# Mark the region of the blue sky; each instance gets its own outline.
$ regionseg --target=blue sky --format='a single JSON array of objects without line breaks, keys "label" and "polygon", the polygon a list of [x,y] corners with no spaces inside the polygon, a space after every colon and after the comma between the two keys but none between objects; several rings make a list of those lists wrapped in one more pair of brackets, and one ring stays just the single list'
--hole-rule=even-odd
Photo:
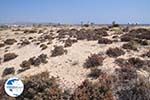
[{"label": "blue sky", "polygon": [[102,23],[106,24],[110,23],[114,20],[119,23],[136,23],[134,22],[150,24],[150,0],[0,0],[0,23],[24,22],[54,22],[59,23],[57,22],[64,23],[79,23],[82,21],[86,23],[88,21],[96,23]]}]

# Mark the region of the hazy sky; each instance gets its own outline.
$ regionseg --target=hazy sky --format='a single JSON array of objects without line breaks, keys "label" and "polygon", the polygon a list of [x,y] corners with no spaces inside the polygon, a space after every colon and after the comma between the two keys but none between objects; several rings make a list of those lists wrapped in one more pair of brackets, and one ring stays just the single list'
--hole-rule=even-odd
[{"label": "hazy sky", "polygon": [[91,21],[89,22],[100,23],[110,23],[114,20],[119,23],[129,23],[127,22],[134,23],[136,22],[141,23],[145,23],[150,24],[150,0],[0,0],[0,23],[19,22],[50,22],[71,23],[80,23],[81,21],[86,22]]}]

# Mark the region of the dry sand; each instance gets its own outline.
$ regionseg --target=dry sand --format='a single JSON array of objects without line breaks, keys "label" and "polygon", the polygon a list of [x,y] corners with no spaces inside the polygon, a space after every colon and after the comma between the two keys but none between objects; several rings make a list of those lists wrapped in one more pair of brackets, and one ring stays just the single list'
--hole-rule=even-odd
[{"label": "dry sand", "polygon": [[[84,68],[83,65],[85,61],[88,57],[89,56],[94,53],[100,53],[104,54],[106,58],[103,63],[103,66],[99,66],[102,70],[111,74],[113,74],[114,70],[114,69],[118,67],[114,62],[114,58],[109,57],[105,54],[106,50],[110,47],[120,47],[125,43],[121,42],[113,42],[113,44],[108,44],[106,45],[102,44],[98,44],[97,41],[89,41],[85,40],[79,41],[71,46],[66,48],[68,52],[68,53],[61,56],[53,57],[49,56],[51,55],[51,51],[54,47],[52,46],[57,45],[63,45],[63,43],[58,41],[59,40],[55,39],[51,42],[53,43],[47,46],[49,47],[45,50],[41,50],[41,48],[39,48],[39,45],[35,45],[36,42],[33,42],[23,47],[19,47],[16,43],[10,46],[7,46],[0,48],[0,57],[2,58],[5,53],[6,47],[10,47],[6,53],[11,52],[15,53],[19,56],[15,59],[11,60],[7,62],[2,62],[2,64],[0,64],[0,77],[2,74],[3,70],[7,67],[14,67],[16,71],[15,76],[21,77],[22,78],[26,76],[34,75],[38,73],[40,73],[44,71],[48,71],[51,77],[52,76],[57,77],[60,81],[60,87],[67,89],[73,89],[77,87],[79,85],[87,78],[87,74],[89,73],[89,69]],[[48,55],[48,63],[46,64],[42,64],[38,67],[33,67],[32,65],[31,69],[30,69],[19,74],[17,74],[17,71],[20,67],[20,63],[21,65],[22,61],[27,60],[32,57],[34,56],[38,56],[43,53]],[[30,34],[26,34],[21,31],[17,32],[11,31],[10,29],[8,30],[0,31],[0,41],[4,41],[4,40],[9,38],[13,38],[19,41],[23,38],[33,37],[38,38],[41,34],[34,33]],[[140,52],[135,52],[131,51],[122,56],[119,57],[122,58],[136,57],[149,50],[147,49],[141,48]],[[57,35],[56,34],[56,32],[59,28],[52,27],[48,27],[47,29],[46,27],[46,31],[53,30],[53,34]],[[105,37],[111,39],[112,39],[113,33],[115,32],[108,32],[110,36]],[[15,75],[10,75],[5,78],[10,77]],[[145,72],[139,71],[139,73],[143,73]],[[17,34],[14,33],[19,33]]]}]

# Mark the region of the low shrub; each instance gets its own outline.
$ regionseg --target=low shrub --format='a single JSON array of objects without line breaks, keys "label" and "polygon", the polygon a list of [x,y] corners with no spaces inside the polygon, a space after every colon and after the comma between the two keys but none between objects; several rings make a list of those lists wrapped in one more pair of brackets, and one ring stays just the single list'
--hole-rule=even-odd
[{"label": "low shrub", "polygon": [[87,58],[85,64],[84,62],[84,67],[89,68],[93,67],[102,66],[103,64],[104,57],[100,56],[102,55],[96,54],[92,54],[92,55],[88,57],[88,60]]},{"label": "low shrub", "polygon": [[102,74],[102,71],[100,69],[94,68],[92,70],[91,68],[91,72],[88,74],[88,78],[89,77],[96,79]]},{"label": "low shrub", "polygon": [[8,53],[4,55],[4,62],[9,61],[16,58],[17,56],[19,56],[14,53]]},{"label": "low shrub", "polygon": [[135,58],[133,57],[128,59],[129,64],[130,64],[136,68],[142,68],[145,64],[146,66],[146,62],[145,61],[140,59],[141,58]]},{"label": "low shrub", "polygon": [[110,77],[101,77],[98,82],[93,83],[88,80],[85,80],[79,87],[75,89],[74,93],[71,95],[71,99],[69,100],[115,100],[113,95],[112,90],[111,81],[112,81]]},{"label": "low shrub", "polygon": [[22,40],[20,44],[22,45],[20,46],[25,46],[30,44],[30,41],[26,39],[25,39],[23,40]]},{"label": "low shrub", "polygon": [[37,30],[35,29],[26,29],[25,28],[24,33],[37,33]]},{"label": "low shrub", "polygon": [[119,65],[120,67],[124,67],[129,65],[126,59],[121,58],[117,58],[116,60],[115,58],[115,63]]},{"label": "low shrub", "polygon": [[115,81],[114,87],[114,91],[120,91],[121,90],[130,88],[134,86],[134,85],[137,81],[138,76],[136,70],[137,69],[129,65],[125,65],[127,66],[122,66],[121,68],[117,68],[115,71],[115,73],[117,76],[116,80]]},{"label": "low shrub", "polygon": [[66,51],[63,47],[64,46],[55,46],[53,50],[50,52],[52,52],[51,57],[54,57],[62,55],[67,52]]},{"label": "low shrub", "polygon": [[0,48],[5,46],[5,44],[4,43],[0,43]]},{"label": "low shrub", "polygon": [[125,44],[123,44],[122,48],[124,49],[137,51],[138,49],[137,43],[136,43],[132,41],[129,42]]},{"label": "low shrub", "polygon": [[134,39],[135,42],[139,43],[139,44],[144,46],[149,44],[147,40],[141,39]]},{"label": "low shrub", "polygon": [[106,54],[110,57],[118,57],[125,54],[125,52],[121,49],[117,47],[115,48],[109,48],[106,52]]},{"label": "low shrub", "polygon": [[18,69],[17,73],[19,74],[31,68],[25,67],[24,68]]},{"label": "low shrub", "polygon": [[28,99],[29,100],[29,99],[36,100],[44,99],[45,100],[64,100],[66,98],[66,100],[68,99],[65,96],[66,94],[61,90],[63,89],[60,89],[57,83],[55,78],[51,77],[53,78],[49,78],[49,73],[47,72],[41,72],[43,73],[32,76],[29,77],[24,80],[24,86],[25,86],[23,94],[16,98],[16,99],[20,100],[24,100]]},{"label": "low shrub", "polygon": [[65,47],[71,47],[73,42],[72,41],[69,37],[65,42],[64,48]]},{"label": "low shrub", "polygon": [[7,45],[12,45],[16,42],[18,42],[14,39],[7,39],[3,42]]},{"label": "low shrub", "polygon": [[149,57],[150,59],[150,49],[149,51],[141,55],[143,57]]},{"label": "low shrub", "polygon": [[45,63],[44,64],[48,63],[47,58],[48,58],[46,54],[42,54],[37,57],[40,58],[41,63]]},{"label": "low shrub", "polygon": [[25,61],[27,60],[23,61],[20,65],[20,67],[24,68],[29,69],[31,65],[31,62],[29,61]]},{"label": "low shrub", "polygon": [[124,89],[122,89],[119,91],[118,91],[117,95],[118,93],[119,99],[120,100],[150,100],[150,94],[149,96],[150,92],[150,86],[149,82],[147,83],[146,83],[142,81],[138,81],[140,82],[136,82],[134,85],[134,86]]},{"label": "low shrub", "polygon": [[11,68],[5,68],[2,74],[2,77],[12,74],[16,73],[15,72],[15,71],[14,67],[9,67]]},{"label": "low shrub", "polygon": [[47,47],[47,45],[43,44],[40,45],[41,50],[45,50]]},{"label": "low shrub", "polygon": [[127,59],[120,58],[116,59],[115,62],[117,64],[121,67],[125,67],[128,66],[138,69],[146,67],[150,66],[149,65],[147,60],[142,60],[139,58],[132,57]]},{"label": "low shrub", "polygon": [[101,38],[98,40],[98,44],[112,44],[112,40],[105,38]]},{"label": "low shrub", "polygon": [[120,38],[122,42],[127,42],[133,40],[133,37],[127,34],[125,34],[120,37]]}]

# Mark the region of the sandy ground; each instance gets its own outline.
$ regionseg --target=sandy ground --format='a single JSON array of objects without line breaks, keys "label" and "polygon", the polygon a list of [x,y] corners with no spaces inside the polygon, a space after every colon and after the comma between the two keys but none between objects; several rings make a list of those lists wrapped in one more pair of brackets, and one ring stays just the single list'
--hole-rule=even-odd
[{"label": "sandy ground", "polygon": [[[88,57],[89,56],[94,53],[100,53],[104,54],[106,58],[103,63],[103,66],[99,66],[102,70],[107,72],[111,74],[115,71],[113,70],[118,67],[114,62],[114,58],[111,58],[106,55],[105,52],[109,47],[121,47],[123,43],[119,42],[114,42],[114,43],[109,45],[109,44],[106,45],[102,44],[98,44],[97,41],[89,41],[83,40],[73,44],[71,47],[67,47],[68,53],[61,56],[54,57],[50,57],[51,53],[51,51],[54,47],[52,46],[57,45],[63,45],[63,43],[59,42],[55,39],[51,42],[53,43],[47,46],[49,47],[45,50],[40,50],[39,45],[35,45],[34,41],[30,44],[23,47],[19,47],[16,43],[10,46],[7,46],[0,48],[0,57],[2,58],[5,53],[6,47],[11,47],[7,49],[9,51],[6,53],[11,52],[17,53],[18,57],[14,59],[7,62],[2,62],[2,64],[0,64],[0,77],[2,74],[3,70],[7,67],[14,67],[16,71],[21,67],[19,67],[22,62],[22,61],[27,60],[33,56],[37,56],[43,53],[48,55],[48,63],[46,64],[42,64],[38,67],[36,67],[32,66],[31,69],[28,70],[19,74],[15,73],[15,75],[11,75],[6,77],[16,76],[22,78],[26,76],[34,75],[41,72],[45,71],[49,71],[50,76],[58,77],[59,80],[60,78],[60,87],[67,89],[73,89],[77,87],[79,85],[87,78],[87,74],[88,74],[90,70],[83,67],[83,64]],[[30,34],[26,34],[21,32],[23,31],[17,32],[19,34],[14,34],[17,33],[10,30],[3,30],[5,31],[0,31],[0,40],[1,42],[6,39],[9,38],[14,38],[18,41],[19,41],[23,38],[33,37],[37,38],[41,35],[36,33]],[[131,51],[122,56],[119,57],[121,58],[127,58],[141,55],[144,52],[148,51],[148,49],[140,48],[142,49],[138,52],[133,52]],[[59,29],[55,28],[47,28],[47,30],[54,30],[53,34],[57,34],[55,32]],[[107,38],[111,39],[113,34],[113,32],[109,32],[110,36],[106,37]],[[139,73],[141,72],[140,70]]]}]

